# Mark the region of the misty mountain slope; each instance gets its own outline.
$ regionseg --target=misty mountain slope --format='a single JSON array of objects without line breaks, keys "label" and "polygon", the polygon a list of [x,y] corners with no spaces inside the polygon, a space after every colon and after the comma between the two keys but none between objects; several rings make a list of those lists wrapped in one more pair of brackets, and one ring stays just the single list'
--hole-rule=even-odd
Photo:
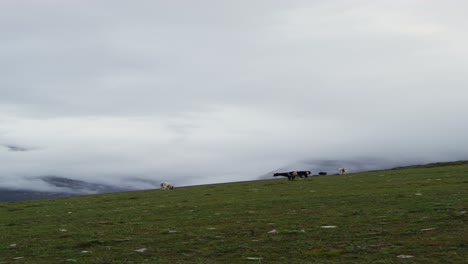
[{"label": "misty mountain slope", "polygon": [[29,189],[14,189],[0,188],[0,201],[13,201],[48,198],[72,196],[75,195],[96,194],[127,191],[135,189],[129,188],[95,183],[55,176],[41,176],[33,179],[47,184],[50,188],[50,191],[41,191]]},{"label": "misty mountain slope", "polygon": [[112,184],[105,184],[52,175],[48,175],[46,176],[22,178],[24,187],[10,188],[0,186],[0,201],[11,201],[35,199],[70,196],[79,195],[108,193],[150,189],[159,188],[160,181],[135,177],[128,177]]},{"label": "misty mountain slope", "polygon": [[31,150],[25,147],[9,144],[3,144],[1,145],[0,146],[1,147],[7,149],[8,151],[15,152],[24,152],[29,151]]},{"label": "misty mountain slope", "polygon": [[102,193],[115,192],[129,190],[128,188],[124,188],[118,187],[102,184],[92,183],[84,181],[54,176],[45,176],[40,179],[52,186],[62,189],[66,192],[70,193],[87,194],[93,194]]},{"label": "misty mountain slope", "polygon": [[67,193],[47,192],[43,192],[28,190],[13,190],[2,188],[0,188],[0,202],[8,202],[26,200],[32,200],[48,198],[53,198],[70,196],[73,194]]}]

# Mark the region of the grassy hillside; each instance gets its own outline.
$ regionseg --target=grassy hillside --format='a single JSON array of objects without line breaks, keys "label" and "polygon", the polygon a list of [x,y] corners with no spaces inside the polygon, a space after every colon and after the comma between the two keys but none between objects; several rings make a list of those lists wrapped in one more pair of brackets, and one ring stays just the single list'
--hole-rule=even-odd
[{"label": "grassy hillside", "polygon": [[291,182],[280,179],[187,187],[166,191],[155,190],[5,203],[0,203],[0,263],[294,263],[468,263],[468,231],[466,223],[468,212],[468,164],[455,164],[445,166],[412,168],[351,174],[343,176],[326,176]]}]

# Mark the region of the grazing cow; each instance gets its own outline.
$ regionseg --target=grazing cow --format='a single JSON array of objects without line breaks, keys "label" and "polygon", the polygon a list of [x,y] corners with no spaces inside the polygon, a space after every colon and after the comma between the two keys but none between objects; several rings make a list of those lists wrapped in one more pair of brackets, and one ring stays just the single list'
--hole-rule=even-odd
[{"label": "grazing cow", "polygon": [[346,168],[339,168],[338,171],[339,174],[342,175],[346,174],[348,171]]},{"label": "grazing cow", "polygon": [[311,175],[311,171],[297,171],[298,176],[301,178],[303,177],[308,178],[309,175]]},{"label": "grazing cow", "polygon": [[294,180],[297,175],[298,177],[298,172],[294,171],[293,171],[289,172],[279,173],[274,173],[273,177],[282,176],[287,177],[289,181],[293,181]]},{"label": "grazing cow", "polygon": [[164,182],[160,184],[161,190],[169,190],[174,188],[174,187],[171,183],[167,182]]},{"label": "grazing cow", "polygon": [[327,172],[319,172],[318,175],[327,175]]}]

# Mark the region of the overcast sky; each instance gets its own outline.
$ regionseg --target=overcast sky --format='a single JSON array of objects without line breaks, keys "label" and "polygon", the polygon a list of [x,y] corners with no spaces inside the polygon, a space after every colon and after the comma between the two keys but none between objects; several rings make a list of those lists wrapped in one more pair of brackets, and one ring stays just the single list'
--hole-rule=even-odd
[{"label": "overcast sky", "polygon": [[26,188],[31,177],[53,175],[115,184],[130,178],[170,181],[183,185],[249,180],[301,160],[344,160],[366,158],[387,159],[404,163],[414,160],[427,162],[468,159],[468,103],[468,21],[466,1],[393,0],[389,1],[353,0],[317,0],[297,1],[249,0],[223,1],[214,0],[128,1],[106,0],[0,0],[0,187]]}]

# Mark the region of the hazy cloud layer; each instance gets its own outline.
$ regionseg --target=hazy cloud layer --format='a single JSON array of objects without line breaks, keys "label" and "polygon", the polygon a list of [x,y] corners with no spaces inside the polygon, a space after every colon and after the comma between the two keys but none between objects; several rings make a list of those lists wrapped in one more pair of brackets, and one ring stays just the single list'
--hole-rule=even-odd
[{"label": "hazy cloud layer", "polygon": [[182,185],[255,179],[259,175],[301,161],[328,160],[383,159],[398,163],[468,159],[468,125],[463,118],[468,112],[467,98],[468,68],[466,3],[458,1],[393,1],[389,2],[359,1],[111,1],[5,0],[0,3],[0,137],[0,187],[42,187],[30,181],[31,177],[53,175],[117,184],[131,178],[172,181]]}]

